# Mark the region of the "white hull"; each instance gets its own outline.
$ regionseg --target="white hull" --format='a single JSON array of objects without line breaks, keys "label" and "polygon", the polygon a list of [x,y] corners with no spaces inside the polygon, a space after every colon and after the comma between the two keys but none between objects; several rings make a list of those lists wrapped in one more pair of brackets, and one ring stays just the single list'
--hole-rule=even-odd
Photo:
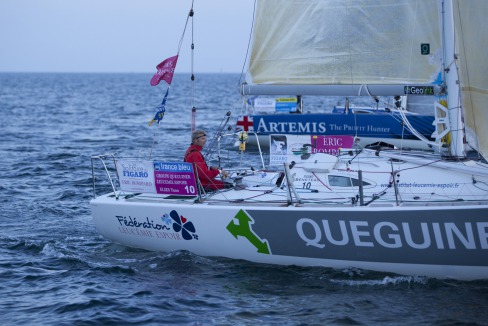
[{"label": "white hull", "polygon": [[[157,251],[187,250],[202,256],[218,256],[263,263],[308,266],[320,266],[343,269],[351,267],[402,274],[465,280],[484,279],[488,278],[487,234],[488,230],[488,205],[444,206],[410,206],[362,207],[358,206],[342,207],[303,207],[291,206],[279,208],[253,205],[197,203],[187,200],[166,199],[149,196],[142,198],[117,199],[112,195],[99,196],[91,202],[93,219],[98,231],[108,239],[124,245]],[[186,241],[178,225],[175,231],[173,220],[168,225],[162,221],[162,216],[174,211],[192,224]],[[342,225],[349,235],[343,238],[336,227]],[[425,226],[425,233],[420,235],[420,228]]]},{"label": "white hull", "polygon": [[[292,156],[293,166],[285,165],[285,172],[237,170],[234,174],[235,187],[197,197],[186,197],[155,194],[124,194],[119,191],[94,198],[91,203],[94,221],[99,232],[112,241],[129,246],[158,251],[187,250],[203,256],[219,256],[264,263],[343,268],[353,267],[402,274],[467,280],[488,279],[488,176],[486,164],[471,161],[461,162],[434,161],[432,157],[399,155],[397,151],[379,152],[364,150],[359,154],[346,149],[337,156],[320,153],[308,157]],[[358,187],[359,170],[361,171],[362,189]]]}]

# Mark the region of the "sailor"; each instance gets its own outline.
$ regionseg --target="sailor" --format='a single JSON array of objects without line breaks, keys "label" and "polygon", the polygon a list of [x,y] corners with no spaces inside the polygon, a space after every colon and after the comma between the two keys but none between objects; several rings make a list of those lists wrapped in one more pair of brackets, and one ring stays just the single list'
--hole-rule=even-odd
[{"label": "sailor", "polygon": [[205,131],[201,130],[197,130],[192,133],[191,140],[191,144],[185,153],[184,160],[186,162],[192,163],[202,187],[206,190],[215,190],[225,188],[225,184],[220,180],[215,179],[215,177],[219,176],[223,179],[228,177],[228,172],[219,168],[220,167],[212,166],[208,167],[201,152],[202,149],[206,143],[207,139]]}]

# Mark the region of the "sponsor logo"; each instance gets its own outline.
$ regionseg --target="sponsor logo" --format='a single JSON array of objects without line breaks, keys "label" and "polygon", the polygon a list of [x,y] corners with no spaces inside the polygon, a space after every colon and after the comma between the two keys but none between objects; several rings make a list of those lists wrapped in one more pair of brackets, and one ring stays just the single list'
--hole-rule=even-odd
[{"label": "sponsor logo", "polygon": [[349,218],[344,217],[344,212],[336,211],[324,211],[268,210],[241,210],[227,228],[236,238],[241,237],[245,238],[257,248],[268,248],[267,253],[263,250],[257,252],[283,256],[324,259],[424,264],[486,266],[486,255],[488,248],[488,224],[485,210],[474,210],[468,214],[447,209],[445,214],[433,216],[429,211],[399,211],[389,218],[381,218],[382,212],[348,212]]},{"label": "sponsor logo", "polygon": [[297,221],[296,227],[299,237],[305,242],[306,246],[311,246],[324,249],[326,245],[343,246],[352,245],[358,247],[372,247],[397,248],[408,247],[414,249],[456,249],[460,247],[467,249],[488,249],[488,223],[484,222],[457,224],[451,222],[439,223],[429,223],[423,222],[416,224],[406,222],[398,223],[383,221],[372,223],[365,221],[348,221],[342,220],[331,222],[324,218],[320,224],[314,220],[307,218],[302,218]]},{"label": "sponsor logo", "polygon": [[175,209],[168,214],[163,214],[161,217],[162,224],[155,222],[147,217],[143,220],[139,220],[135,217],[117,215],[116,217],[119,223],[119,231],[122,233],[148,237],[160,238],[178,240],[198,240],[198,236],[194,224],[183,216],[178,214]]},{"label": "sponsor logo", "polygon": [[128,162],[121,162],[121,166],[123,175],[124,177],[141,178],[147,178],[149,175],[148,170],[143,166],[139,164]]},{"label": "sponsor logo", "polygon": [[239,236],[246,238],[257,250],[257,252],[265,254],[271,254],[269,247],[268,242],[259,238],[253,231],[251,226],[254,222],[242,209],[236,214],[235,219],[238,223],[236,224],[233,219],[227,226],[227,230],[237,239]]}]

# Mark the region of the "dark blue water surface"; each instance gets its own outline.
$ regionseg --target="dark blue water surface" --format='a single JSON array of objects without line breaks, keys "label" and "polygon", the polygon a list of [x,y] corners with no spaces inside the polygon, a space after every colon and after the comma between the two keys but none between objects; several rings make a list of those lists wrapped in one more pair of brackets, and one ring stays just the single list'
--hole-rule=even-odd
[{"label": "dark blue water surface", "polygon": [[240,76],[231,74],[198,75],[192,89],[188,75],[176,75],[171,88],[165,116],[160,126],[147,126],[164,94],[164,86],[150,87],[151,75],[139,74],[0,74],[0,176],[0,325],[150,325],[173,324],[200,325],[404,325],[488,325],[488,281],[464,282],[408,277],[354,270],[274,266],[217,258],[202,258],[187,252],[157,253],[128,248],[108,242],[97,233],[92,222],[89,205],[92,194],[90,157],[95,154],[112,153],[143,156],[150,153],[180,160],[187,146],[191,123],[191,105],[197,106],[197,126],[209,129],[218,125],[227,111],[240,109],[240,100],[236,87]]}]

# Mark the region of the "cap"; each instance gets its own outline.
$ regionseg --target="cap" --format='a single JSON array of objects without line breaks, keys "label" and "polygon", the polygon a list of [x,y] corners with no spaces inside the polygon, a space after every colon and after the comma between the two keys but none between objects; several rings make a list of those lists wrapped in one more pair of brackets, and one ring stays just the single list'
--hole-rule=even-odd
[{"label": "cap", "polygon": [[192,141],[197,138],[204,136],[206,136],[205,131],[201,130],[197,130],[193,132],[192,133]]}]

